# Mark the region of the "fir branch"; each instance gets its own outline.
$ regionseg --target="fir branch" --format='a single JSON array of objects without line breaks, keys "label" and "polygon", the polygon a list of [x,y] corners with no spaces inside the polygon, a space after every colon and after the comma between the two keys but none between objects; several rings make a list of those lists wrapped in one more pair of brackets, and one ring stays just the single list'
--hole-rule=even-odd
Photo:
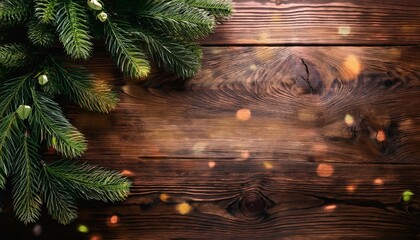
[{"label": "fir branch", "polygon": [[146,30],[141,30],[137,31],[133,30],[133,33],[140,39],[152,60],[158,64],[158,66],[175,73],[182,78],[189,78],[196,74],[201,67],[201,61],[202,52],[198,45],[194,43],[179,41],[174,41],[174,39],[168,36],[162,36]]},{"label": "fir branch", "polygon": [[73,195],[81,198],[90,200],[90,199],[115,202],[126,198],[129,192],[129,188],[131,184],[129,180],[122,176],[117,172],[105,170],[97,167],[85,164],[75,164],[74,162],[64,161],[59,161],[45,166],[46,170],[50,175],[55,177],[65,189],[68,189]]},{"label": "fir branch", "polygon": [[35,19],[34,19],[29,22],[28,27],[28,37],[29,39],[34,45],[47,47],[52,45],[55,41],[55,33],[54,29],[51,25],[40,23]]},{"label": "fir branch", "polygon": [[180,0],[178,1],[182,1],[186,3],[190,6],[205,10],[212,14],[219,22],[222,21],[227,20],[232,13],[233,9],[232,2],[229,0]]},{"label": "fir branch", "polygon": [[57,14],[57,30],[59,34],[59,40],[63,45],[66,52],[71,58],[76,59],[86,59],[90,56],[92,49],[92,42],[90,41],[92,38],[89,33],[88,23],[86,19],[87,13],[84,7],[72,0],[63,0],[62,4],[61,4]]},{"label": "fir branch", "polygon": [[21,23],[26,19],[30,12],[30,8],[28,6],[27,1],[23,0],[2,0],[4,1],[0,1],[0,25],[5,26],[9,26],[16,25]]},{"label": "fir branch", "polygon": [[33,109],[31,114],[29,117],[29,121],[34,132],[41,136],[42,139],[46,139],[49,147],[54,147],[57,151],[62,153],[66,157],[76,157],[81,155],[87,148],[84,136],[72,126],[64,116],[58,104],[52,100],[46,95],[37,91],[32,89]]},{"label": "fir branch", "polygon": [[78,217],[77,208],[75,204],[75,200],[61,184],[59,179],[55,176],[49,172],[48,166],[45,163],[40,174],[41,185],[40,188],[43,201],[46,205],[46,207],[50,215],[61,224],[68,224],[72,221]]},{"label": "fir branch", "polygon": [[103,81],[99,81],[87,72],[87,70],[81,67],[64,67],[58,63],[52,58],[50,58],[45,67],[45,72],[50,75],[50,83],[46,85],[46,91],[53,92],[58,92],[69,97],[70,100],[76,103],[83,108],[93,111],[96,111],[104,113],[108,113],[115,108],[118,102],[117,95],[111,91],[111,87]]},{"label": "fir branch", "polygon": [[16,153],[15,161],[13,163],[13,207],[17,218],[25,224],[35,222],[40,215],[41,209],[41,199],[39,195],[40,155],[39,157],[38,150],[39,146],[37,141],[27,134],[21,134],[21,135]]},{"label": "fir branch", "polygon": [[146,57],[143,51],[135,46],[132,40],[127,37],[129,33],[121,27],[130,25],[125,22],[115,22],[109,18],[105,23],[105,31],[106,43],[108,50],[114,58],[117,64],[123,72],[131,77],[136,78],[143,78],[147,76],[150,71],[150,67],[149,62]]},{"label": "fir branch", "polygon": [[48,24],[54,24],[55,22],[56,14],[57,0],[36,0],[35,3],[35,15],[41,23]]},{"label": "fir branch", "polygon": [[0,86],[0,118],[10,113],[15,111],[19,105],[28,102],[28,97],[30,94],[29,90],[31,85],[31,75],[25,75],[17,77],[8,79],[3,82]]},{"label": "fir branch", "polygon": [[15,68],[24,66],[28,61],[29,57],[28,49],[24,45],[18,44],[6,44],[0,46],[0,65],[7,68]]},{"label": "fir branch", "polygon": [[1,184],[0,183],[0,188],[3,188],[4,186],[5,177],[7,177],[10,171],[12,162],[15,158],[15,154],[17,149],[17,141],[14,139],[19,139],[21,133],[17,130],[18,122],[17,115],[14,113],[12,113],[0,119],[0,175],[2,180],[0,180]]},{"label": "fir branch", "polygon": [[162,33],[168,33],[178,38],[187,39],[197,39],[206,36],[211,33],[212,33],[215,26],[215,19],[204,10],[189,6],[189,5],[180,1],[162,1],[146,0],[140,2],[137,11],[137,15],[140,19],[140,23],[158,30]]}]

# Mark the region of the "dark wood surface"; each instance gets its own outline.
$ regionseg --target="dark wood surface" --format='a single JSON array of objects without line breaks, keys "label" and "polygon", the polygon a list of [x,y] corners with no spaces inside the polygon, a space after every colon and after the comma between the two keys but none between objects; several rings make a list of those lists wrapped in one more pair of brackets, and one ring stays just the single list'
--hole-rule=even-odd
[{"label": "dark wood surface", "polygon": [[[81,202],[80,219],[68,226],[61,226],[53,222],[45,213],[39,224],[25,226],[15,221],[7,198],[5,211],[0,218],[0,239],[229,239],[420,239],[420,233],[420,75],[420,49],[418,1],[259,1],[238,1],[232,22],[219,27],[218,32],[202,44],[224,46],[204,46],[203,70],[195,77],[183,83],[172,75],[155,71],[150,79],[140,82],[123,78],[102,49],[95,51],[96,60],[86,64],[99,78],[112,82],[121,99],[118,109],[109,115],[84,112],[72,106],[67,108],[68,117],[89,139],[89,148],[83,160],[121,171],[135,182],[128,201],[112,204]],[[352,35],[345,39],[320,27],[326,24],[331,28],[346,24],[352,25]],[[274,33],[261,42],[254,41],[264,30]],[[402,193],[408,190],[415,194],[409,202],[402,201]],[[81,233],[76,230],[81,223],[89,228],[89,233]],[[271,17],[276,11],[281,12],[283,24]],[[112,216],[119,216],[116,224],[109,223]],[[33,229],[42,230],[40,236],[34,237]],[[256,44],[265,45],[275,44],[279,46],[238,46]],[[305,44],[321,44],[329,46],[298,46]],[[401,30],[404,24],[413,27],[406,31]],[[280,46],[291,42],[297,46]]]}]

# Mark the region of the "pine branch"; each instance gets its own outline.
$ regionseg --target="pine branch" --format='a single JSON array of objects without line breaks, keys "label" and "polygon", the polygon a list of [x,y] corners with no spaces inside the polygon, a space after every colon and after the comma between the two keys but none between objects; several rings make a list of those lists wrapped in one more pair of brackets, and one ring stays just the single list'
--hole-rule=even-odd
[{"label": "pine branch", "polygon": [[126,198],[129,192],[129,188],[131,184],[129,180],[122,176],[118,173],[113,171],[108,171],[97,167],[84,164],[75,164],[74,162],[64,161],[59,161],[45,166],[45,168],[51,176],[54,176],[64,188],[69,190],[73,195],[81,198],[90,200],[90,199],[115,202]]},{"label": "pine branch", "polygon": [[5,181],[5,177],[7,177],[11,169],[12,160],[14,160],[17,147],[15,139],[19,139],[21,133],[17,130],[18,122],[17,115],[14,113],[12,113],[0,119],[0,176],[1,180],[0,181],[0,189],[4,188]]},{"label": "pine branch", "polygon": [[31,85],[31,75],[24,75],[18,77],[5,80],[5,82],[0,85],[0,118],[6,115],[15,111],[21,103],[22,104],[28,102],[28,97],[30,94],[29,90]]},{"label": "pine branch", "polygon": [[201,67],[201,61],[202,54],[201,50],[197,44],[180,41],[178,42],[171,37],[158,35],[150,31],[142,30],[134,31],[133,32],[142,42],[152,60],[158,64],[158,66],[175,73],[182,78],[189,78],[196,74]]},{"label": "pine branch", "polygon": [[47,47],[52,45],[55,41],[55,32],[51,25],[40,23],[35,19],[34,19],[29,22],[28,27],[28,37],[29,39],[34,45]]},{"label": "pine branch", "polygon": [[52,100],[46,95],[32,89],[33,109],[29,119],[30,124],[37,135],[41,136],[42,139],[46,139],[49,147],[54,147],[57,151],[62,153],[66,157],[76,157],[81,155],[87,148],[84,136],[72,126],[64,116],[58,104]]},{"label": "pine branch", "polygon": [[63,45],[66,52],[69,55],[74,59],[86,59],[90,56],[92,49],[92,42],[90,41],[92,37],[90,36],[89,31],[88,23],[86,19],[87,13],[84,7],[80,5],[72,0],[63,0],[63,3],[61,4],[57,14],[57,30],[59,34],[59,40]]},{"label": "pine branch", "polygon": [[74,68],[76,67],[67,67],[65,68],[59,64],[51,57],[45,68],[45,72],[50,75],[50,82],[45,86],[47,92],[59,92],[69,97],[70,100],[76,103],[83,108],[93,111],[97,111],[105,113],[108,113],[117,106],[118,100],[116,94],[111,91],[111,87],[103,81],[96,80],[82,67]]},{"label": "pine branch", "polygon": [[15,68],[24,66],[28,61],[29,57],[28,49],[23,45],[19,44],[6,44],[0,46],[0,65],[7,68]]},{"label": "pine branch", "polygon": [[211,33],[212,33],[215,26],[215,19],[204,10],[189,6],[189,5],[180,1],[162,1],[146,0],[140,2],[137,11],[137,15],[140,19],[141,24],[154,28],[165,34],[167,33],[178,38],[187,39],[197,39],[206,36]]},{"label": "pine branch", "polygon": [[233,9],[233,8],[232,4],[230,0],[179,0],[186,3],[190,6],[205,10],[212,14],[219,22],[222,21],[227,20],[232,13]]},{"label": "pine branch", "polygon": [[69,195],[68,191],[61,185],[60,180],[50,173],[47,165],[44,165],[42,169],[40,178],[41,182],[41,190],[42,198],[50,215],[61,224],[68,224],[72,221],[78,217],[77,208],[75,204],[75,199]]},{"label": "pine branch", "polygon": [[35,3],[35,15],[41,23],[48,24],[53,24],[55,23],[56,13],[57,4],[57,0],[36,0]]},{"label": "pine branch", "polygon": [[21,23],[26,19],[30,12],[30,8],[28,6],[27,2],[24,0],[2,0],[4,1],[0,1],[0,25],[5,26],[9,26],[16,25]]},{"label": "pine branch", "polygon": [[150,70],[149,62],[146,57],[142,50],[138,48],[133,44],[132,40],[126,37],[130,34],[121,27],[128,26],[128,23],[122,22],[114,22],[109,18],[105,23],[105,31],[106,43],[108,50],[111,54],[115,60],[117,64],[123,72],[131,77],[136,78],[144,78],[149,74]]},{"label": "pine branch", "polygon": [[36,221],[40,215],[41,209],[41,199],[39,194],[40,157],[38,154],[38,142],[27,134],[22,134],[22,132],[16,153],[15,161],[13,163],[13,208],[18,219],[26,224]]}]

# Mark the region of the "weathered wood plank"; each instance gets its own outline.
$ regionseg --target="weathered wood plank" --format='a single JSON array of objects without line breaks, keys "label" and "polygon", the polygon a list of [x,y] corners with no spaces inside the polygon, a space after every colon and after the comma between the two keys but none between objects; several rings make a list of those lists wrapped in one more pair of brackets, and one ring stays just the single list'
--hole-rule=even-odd
[{"label": "weathered wood plank", "polygon": [[[420,152],[420,113],[415,110],[420,100],[419,73],[416,68],[420,60],[417,47],[382,48],[378,47],[361,48],[349,47],[271,47],[265,48],[213,48],[207,49],[203,72],[184,85],[163,84],[157,76],[154,82],[148,85],[161,88],[144,88],[136,82],[128,82],[121,87],[121,103],[116,111],[108,116],[79,112],[70,114],[78,128],[86,133],[91,143],[86,159],[103,159],[103,153],[109,153],[113,156],[135,156],[141,158],[157,157],[180,158],[240,158],[243,154],[258,158],[282,159],[286,161],[316,161],[362,163],[416,163]],[[307,77],[305,64],[308,68],[310,85],[303,79]],[[94,68],[106,69],[98,65]],[[392,58],[392,53],[399,55]]]},{"label": "weathered wood plank", "polygon": [[202,41],[203,44],[216,44],[220,45],[233,44],[289,44],[293,45],[312,44],[348,45],[385,44],[389,45],[412,44],[420,44],[420,2],[409,0],[400,1],[392,0],[379,1],[373,0],[332,1],[328,0],[269,0],[235,0],[235,12],[229,22],[218,26],[214,35]]}]

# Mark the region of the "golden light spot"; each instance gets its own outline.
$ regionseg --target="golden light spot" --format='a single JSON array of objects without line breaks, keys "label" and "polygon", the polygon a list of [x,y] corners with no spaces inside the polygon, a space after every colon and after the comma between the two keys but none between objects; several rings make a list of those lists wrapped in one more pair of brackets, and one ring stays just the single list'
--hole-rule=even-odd
[{"label": "golden light spot", "polygon": [[324,211],[327,212],[333,212],[337,207],[337,205],[333,204],[329,205],[328,205],[324,207]]},{"label": "golden light spot", "polygon": [[263,164],[266,169],[272,169],[273,167],[272,163],[268,161],[264,161]]},{"label": "golden light spot", "polygon": [[346,188],[347,191],[351,193],[355,191],[357,187],[354,185],[348,185]]},{"label": "golden light spot", "polygon": [[379,178],[375,178],[377,179],[374,179],[373,183],[375,184],[373,185],[383,185],[384,183],[383,179]]},{"label": "golden light spot", "polygon": [[77,228],[79,232],[84,233],[88,233],[89,230],[87,226],[82,224],[78,225],[78,228]]},{"label": "golden light spot", "polygon": [[168,194],[164,193],[162,193],[161,195],[160,193],[159,199],[163,202],[167,202],[169,199],[170,198]]},{"label": "golden light spot", "polygon": [[348,55],[343,64],[345,69],[348,70],[349,78],[355,78],[361,71],[361,65],[357,57],[351,54],[349,55]]},{"label": "golden light spot", "polygon": [[352,126],[354,123],[354,119],[352,115],[348,114],[346,114],[344,119],[345,123],[349,126]]},{"label": "golden light spot", "polygon": [[257,66],[255,64],[251,64],[249,67],[249,69],[253,71],[257,70]]},{"label": "golden light spot", "polygon": [[338,26],[338,31],[339,35],[344,36],[348,36],[350,34],[351,30],[352,29],[348,26],[340,26],[339,28]]},{"label": "golden light spot", "polygon": [[117,224],[119,221],[119,216],[118,215],[114,215],[109,218],[109,223],[112,224]]},{"label": "golden light spot", "polygon": [[188,214],[192,209],[192,208],[189,204],[184,202],[184,203],[177,204],[176,207],[177,212],[181,214],[182,215]]},{"label": "golden light spot", "polygon": [[241,150],[240,156],[242,160],[245,160],[249,158],[250,156],[250,152],[246,150],[242,151]]},{"label": "golden light spot", "polygon": [[209,161],[208,164],[209,168],[214,168],[216,166],[216,162],[214,161]]},{"label": "golden light spot", "polygon": [[122,171],[121,172],[122,175],[127,177],[132,176],[135,174],[131,171],[126,169]]},{"label": "golden light spot", "polygon": [[333,166],[330,164],[326,164],[323,163],[319,164],[317,168],[317,172],[318,176],[323,177],[329,177],[333,174],[334,170]]},{"label": "golden light spot", "polygon": [[379,130],[377,133],[376,138],[377,141],[382,142],[386,140],[386,135],[384,131],[383,130]]},{"label": "golden light spot", "polygon": [[240,109],[236,112],[236,116],[237,120],[242,121],[248,121],[251,117],[251,111],[249,109],[243,108],[241,109]]}]

